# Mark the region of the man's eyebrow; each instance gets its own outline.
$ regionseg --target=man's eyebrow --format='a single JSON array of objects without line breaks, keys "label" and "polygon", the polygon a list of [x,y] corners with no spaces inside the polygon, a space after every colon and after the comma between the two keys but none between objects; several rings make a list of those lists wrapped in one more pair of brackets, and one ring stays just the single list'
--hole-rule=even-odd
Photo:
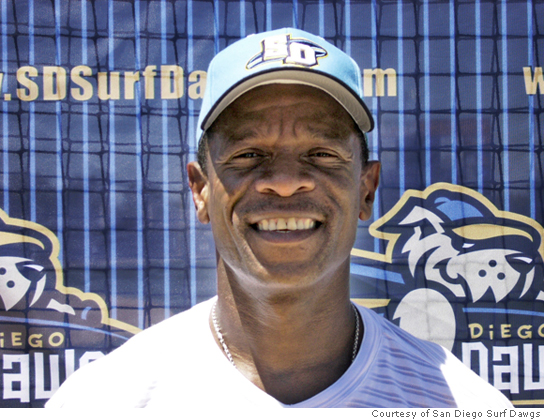
[{"label": "man's eyebrow", "polygon": [[307,117],[308,121],[306,127],[312,136],[328,140],[337,141],[343,140],[349,137],[350,129],[343,124],[339,122],[341,115],[339,112],[333,112],[331,113],[324,110],[316,110],[311,116]]},{"label": "man's eyebrow", "polygon": [[317,126],[310,123],[307,127],[308,132],[315,138],[327,140],[335,142],[341,142],[349,137],[349,130],[344,129],[336,124],[333,125],[335,126],[320,124]]},{"label": "man's eyebrow", "polygon": [[225,128],[228,135],[227,140],[234,143],[253,138],[258,137],[259,133],[259,129],[257,128],[255,123],[265,119],[265,117],[257,113],[250,113],[252,114],[237,115],[235,119],[236,122],[234,128],[229,123]]},{"label": "man's eyebrow", "polygon": [[257,131],[257,130],[251,128],[247,128],[247,129],[238,130],[227,137],[228,142],[231,143],[235,143],[242,142],[242,141],[254,138],[258,136]]}]

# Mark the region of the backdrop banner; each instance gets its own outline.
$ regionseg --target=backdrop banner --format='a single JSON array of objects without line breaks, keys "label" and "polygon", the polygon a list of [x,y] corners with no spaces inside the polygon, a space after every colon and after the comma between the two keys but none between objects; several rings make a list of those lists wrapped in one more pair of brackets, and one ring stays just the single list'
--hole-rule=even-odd
[{"label": "backdrop banner", "polygon": [[184,168],[196,157],[196,123],[205,87],[207,65],[215,54],[242,37],[274,28],[295,27],[320,35],[352,56],[361,68],[365,99],[377,123],[369,137],[371,158],[382,161],[381,182],[371,221],[360,224],[351,264],[351,296],[417,336],[442,344],[520,407],[544,407],[544,74],[544,0],[463,1],[199,0],[0,0],[0,407],[41,407],[71,373],[114,349],[141,330],[215,295],[215,254],[211,229],[197,222]]}]

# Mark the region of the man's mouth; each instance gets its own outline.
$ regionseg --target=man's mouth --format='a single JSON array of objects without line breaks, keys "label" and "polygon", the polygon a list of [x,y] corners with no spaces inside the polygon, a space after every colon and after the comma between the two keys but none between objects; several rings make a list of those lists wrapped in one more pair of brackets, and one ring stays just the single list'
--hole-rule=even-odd
[{"label": "man's mouth", "polygon": [[265,231],[284,232],[313,230],[321,223],[311,218],[302,218],[290,217],[288,218],[273,218],[261,220],[253,225],[258,231]]}]

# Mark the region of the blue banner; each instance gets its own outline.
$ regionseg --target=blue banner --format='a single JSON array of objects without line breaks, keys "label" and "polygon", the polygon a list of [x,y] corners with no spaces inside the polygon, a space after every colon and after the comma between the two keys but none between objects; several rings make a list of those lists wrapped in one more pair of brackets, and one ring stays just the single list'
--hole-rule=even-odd
[{"label": "blue banner", "polygon": [[370,158],[382,161],[381,181],[371,221],[361,224],[352,254],[352,298],[379,312],[413,334],[444,345],[520,407],[544,406],[544,169],[543,110],[544,2],[540,0],[488,1],[249,1],[0,0],[0,311],[0,405],[6,407],[41,407],[71,372],[114,349],[137,332],[215,295],[215,251],[210,228],[196,220],[184,167],[196,157],[196,123],[204,91],[208,63],[215,54],[242,37],[274,28],[297,27],[320,35],[352,56],[362,70],[365,98],[377,124],[369,136]]}]

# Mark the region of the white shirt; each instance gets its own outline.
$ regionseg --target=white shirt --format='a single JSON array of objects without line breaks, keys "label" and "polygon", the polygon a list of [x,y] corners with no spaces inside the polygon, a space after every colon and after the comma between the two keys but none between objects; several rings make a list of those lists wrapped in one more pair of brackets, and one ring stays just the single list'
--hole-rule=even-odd
[{"label": "white shirt", "polygon": [[254,385],[232,366],[215,342],[208,320],[215,297],[145,330],[108,355],[80,369],[70,376],[48,403],[46,407],[111,408],[146,407],[195,409],[208,407],[211,403],[226,410],[247,407],[265,408],[298,407],[423,407],[501,408],[512,407],[505,396],[469,369],[447,350],[435,344],[414,337],[372,311],[358,306],[364,325],[364,336],[357,356],[346,372],[331,386],[308,400],[292,405],[284,405]]}]

